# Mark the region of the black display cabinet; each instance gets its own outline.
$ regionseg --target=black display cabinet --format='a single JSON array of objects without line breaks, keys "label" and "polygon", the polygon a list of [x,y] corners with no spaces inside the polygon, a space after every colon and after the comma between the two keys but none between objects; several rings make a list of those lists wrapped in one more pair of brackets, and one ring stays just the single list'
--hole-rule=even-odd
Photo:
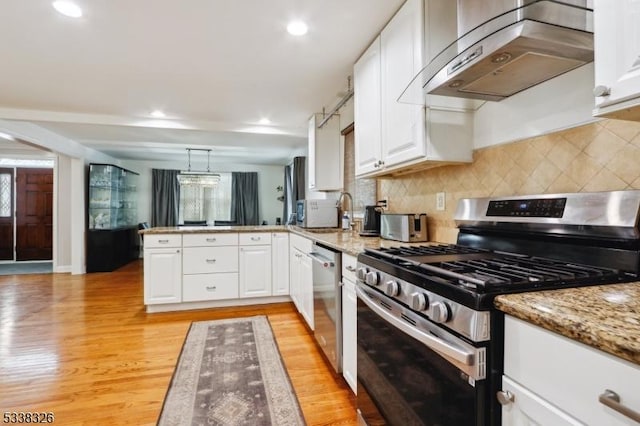
[{"label": "black display cabinet", "polygon": [[89,178],[87,220],[88,227],[87,238],[87,272],[103,272],[112,271],[138,258],[140,248],[137,221],[137,192],[138,174],[114,165],[92,163],[89,167]]}]

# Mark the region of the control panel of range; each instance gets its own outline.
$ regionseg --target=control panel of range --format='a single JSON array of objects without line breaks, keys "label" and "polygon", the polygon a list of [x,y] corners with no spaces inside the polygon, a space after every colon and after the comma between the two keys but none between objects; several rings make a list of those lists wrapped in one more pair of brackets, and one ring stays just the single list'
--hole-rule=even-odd
[{"label": "control panel of range", "polygon": [[442,324],[448,328],[455,331],[476,342],[488,341],[490,337],[490,313],[486,311],[477,311],[434,293],[423,288],[399,279],[394,276],[359,263],[356,272],[358,280],[373,288],[402,303],[421,315],[425,316],[435,323]]},{"label": "control panel of range", "polygon": [[567,200],[566,198],[545,198],[541,199],[527,199],[490,201],[487,210],[486,216],[492,216],[511,217],[515,216],[528,217],[553,218],[562,218],[563,216]]}]

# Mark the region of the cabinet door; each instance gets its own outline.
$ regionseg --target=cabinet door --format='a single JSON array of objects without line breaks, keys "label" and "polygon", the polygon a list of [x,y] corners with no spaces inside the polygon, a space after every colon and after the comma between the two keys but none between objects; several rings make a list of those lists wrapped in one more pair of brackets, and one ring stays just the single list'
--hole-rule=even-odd
[{"label": "cabinet door", "polygon": [[301,274],[300,270],[301,258],[302,255],[300,251],[294,247],[290,247],[290,295],[293,302],[299,312],[303,311],[302,310],[302,301],[300,297],[300,290],[301,286],[300,281]]},{"label": "cabinet door", "polygon": [[382,90],[381,94],[382,116],[382,160],[385,167],[421,157],[426,156],[425,133],[425,114],[423,106],[403,103],[399,103],[398,99],[409,83],[415,76],[422,66],[423,34],[423,0],[408,0],[391,20],[381,33],[381,74]]},{"label": "cabinet door", "polygon": [[334,115],[320,128],[317,127],[323,119],[322,114],[316,114],[310,118],[308,130],[309,143],[308,170],[309,188],[318,191],[324,191],[341,190],[343,186],[343,158],[340,140],[340,124],[339,115]]},{"label": "cabinet door", "polygon": [[502,426],[529,426],[543,425],[566,426],[579,426],[583,424],[542,398],[505,376],[503,376],[502,392],[509,392],[512,396],[513,400],[502,407]]},{"label": "cabinet door", "polygon": [[343,375],[353,392],[357,394],[357,353],[356,342],[357,334],[356,321],[357,299],[355,288],[355,283],[343,277],[342,296],[342,305],[343,347]]},{"label": "cabinet door", "polygon": [[312,260],[307,254],[302,254],[300,259],[300,276],[302,307],[301,313],[312,330],[314,329],[314,318],[313,295],[313,283]]},{"label": "cabinet door", "polygon": [[180,248],[167,248],[165,249],[146,249],[144,255],[144,304],[180,303],[182,300],[182,254]]},{"label": "cabinet door", "polygon": [[355,155],[355,175],[360,175],[375,171],[379,168],[381,157],[381,91],[380,68],[380,37],[378,36],[361,57],[354,65],[354,109]]},{"label": "cabinet door", "polygon": [[272,276],[271,265],[271,246],[242,246],[239,250],[239,270],[240,292],[240,297],[262,297],[271,295],[271,280]]},{"label": "cabinet door", "polygon": [[290,255],[289,250],[289,238],[288,233],[274,233],[271,238],[272,246],[272,295],[289,295],[289,276],[290,272],[289,259]]},{"label": "cabinet door", "polygon": [[[610,89],[610,95],[596,98],[596,107],[605,109],[601,111],[596,111],[596,114],[606,113],[633,106],[640,106],[640,25],[640,0],[622,0],[613,2],[602,0],[595,0],[594,5],[595,80],[596,86],[602,85]],[[621,102],[626,102],[618,106],[608,107]],[[636,112],[636,119],[640,119],[640,113]]]}]

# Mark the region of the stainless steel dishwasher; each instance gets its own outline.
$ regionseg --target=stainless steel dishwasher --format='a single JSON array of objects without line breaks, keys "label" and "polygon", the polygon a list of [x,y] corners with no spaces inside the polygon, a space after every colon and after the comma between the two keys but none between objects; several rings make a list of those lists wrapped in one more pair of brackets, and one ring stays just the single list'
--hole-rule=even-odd
[{"label": "stainless steel dishwasher", "polygon": [[314,312],[314,336],[326,357],[338,373],[342,371],[342,300],[340,284],[341,270],[341,253],[315,242],[310,256],[313,260],[313,290]]}]

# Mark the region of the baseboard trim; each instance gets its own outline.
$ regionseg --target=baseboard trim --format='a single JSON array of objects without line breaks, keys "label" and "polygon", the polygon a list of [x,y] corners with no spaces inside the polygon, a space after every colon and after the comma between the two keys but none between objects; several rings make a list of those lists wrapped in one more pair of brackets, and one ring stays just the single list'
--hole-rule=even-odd
[{"label": "baseboard trim", "polygon": [[58,266],[54,267],[54,273],[71,273],[72,269],[72,266],[70,265],[60,265],[62,266]]},{"label": "baseboard trim", "polygon": [[288,296],[273,296],[271,297],[262,297],[224,300],[176,303],[151,305],[146,305],[146,313],[153,313],[189,310],[215,308],[221,307],[238,306],[254,305],[285,302],[290,302],[291,298]]}]

